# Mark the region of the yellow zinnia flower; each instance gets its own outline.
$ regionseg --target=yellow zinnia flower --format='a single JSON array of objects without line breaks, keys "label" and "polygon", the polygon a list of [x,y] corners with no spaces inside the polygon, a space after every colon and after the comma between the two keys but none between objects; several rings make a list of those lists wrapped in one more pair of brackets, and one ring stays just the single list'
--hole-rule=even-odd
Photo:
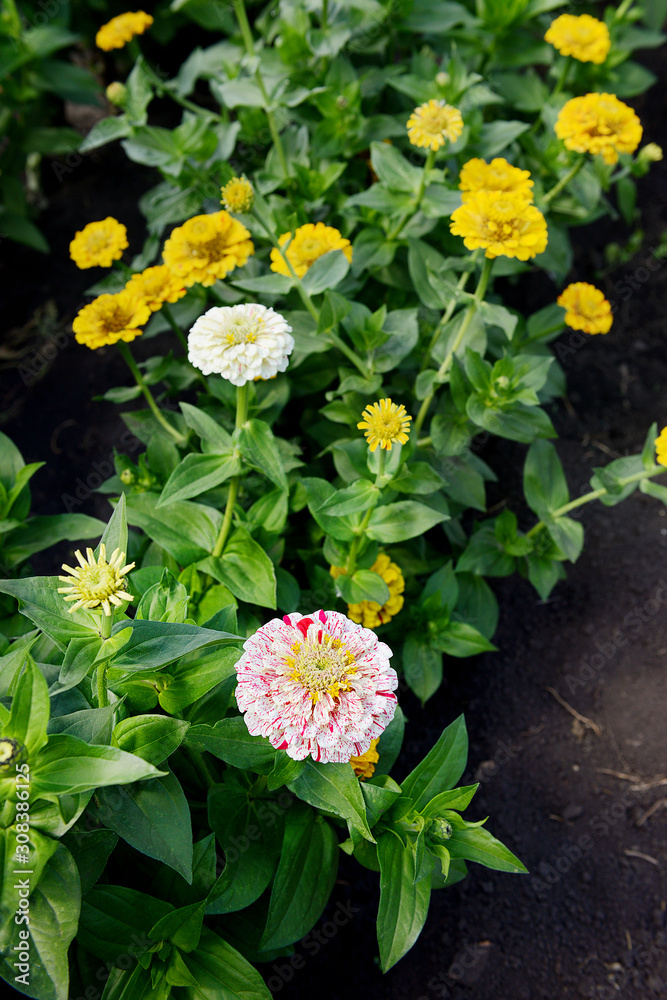
[{"label": "yellow zinnia flower", "polygon": [[251,183],[244,177],[234,177],[227,182],[221,189],[221,199],[225,209],[229,212],[236,213],[248,213],[252,207],[254,199],[254,193]]},{"label": "yellow zinnia flower", "polygon": [[126,290],[134,294],[145,302],[151,312],[159,310],[164,302],[175,303],[187,293],[183,281],[179,278],[165,265],[156,265],[132,276],[125,286]]},{"label": "yellow zinnia flower", "polygon": [[130,342],[143,332],[140,327],[147,322],[150,316],[150,309],[143,299],[134,292],[124,289],[119,293],[101,295],[80,310],[72,325],[76,341],[93,349],[113,344],[120,340]]},{"label": "yellow zinnia flower", "polygon": [[[389,556],[383,553],[379,555],[370,569],[381,576],[389,588],[390,598],[384,605],[371,601],[364,601],[354,604],[348,604],[348,617],[357,624],[362,624],[365,628],[376,629],[379,625],[388,623],[402,608],[404,604],[403,594],[405,587],[405,581],[400,567],[390,560]],[[330,574],[334,579],[346,574],[345,567],[331,566]]]},{"label": "yellow zinnia flower", "polygon": [[371,739],[370,747],[364,754],[350,757],[350,763],[354,770],[356,776],[362,781],[373,776],[375,770],[375,766],[379,760],[379,754],[376,749],[380,738]]},{"label": "yellow zinnia flower", "polygon": [[544,36],[545,41],[553,45],[563,56],[571,56],[580,61],[601,64],[606,60],[611,46],[610,34],[606,24],[591,15],[585,14],[579,16],[568,14],[563,14],[554,20]]},{"label": "yellow zinnia flower", "polygon": [[583,331],[589,334],[605,334],[610,330],[613,320],[610,304],[602,292],[593,285],[583,282],[569,284],[557,299],[557,304],[566,309],[565,323],[573,329]]},{"label": "yellow zinnia flower", "polygon": [[88,223],[82,231],[77,231],[74,238],[69,245],[70,257],[81,270],[96,266],[110,267],[114,261],[121,258],[123,250],[128,247],[127,231],[125,226],[112,217],[108,217],[104,220]]},{"label": "yellow zinnia flower", "polygon": [[163,258],[166,265],[189,287],[196,283],[209,286],[237,267],[244,265],[254,250],[249,231],[239,221],[234,219],[225,211],[195,216],[173,230],[164,247]]},{"label": "yellow zinnia flower", "polygon": [[390,451],[393,443],[406,444],[409,439],[410,430],[409,425],[412,417],[408,415],[403,404],[399,406],[393,403],[390,398],[384,398],[366,407],[362,414],[362,421],[357,424],[357,428],[365,430],[365,436],[369,444],[371,453],[375,451],[378,446]]},{"label": "yellow zinnia flower", "polygon": [[656,459],[657,463],[667,467],[667,426],[661,432],[659,436],[655,441],[656,451]]},{"label": "yellow zinnia flower", "polygon": [[544,251],[547,244],[547,229],[544,217],[540,211],[530,203],[527,197],[512,191],[498,192],[481,190],[470,194],[463,205],[452,213],[450,227],[452,234],[462,236],[467,249],[485,248],[487,258],[494,258],[501,255],[525,261]]},{"label": "yellow zinnia flower", "polygon": [[499,192],[513,192],[524,196],[531,202],[533,197],[533,182],[530,178],[530,172],[511,165],[503,158],[497,156],[488,163],[484,159],[476,158],[467,161],[461,169],[459,179],[459,188],[463,192],[462,197],[464,202],[470,198],[471,194],[481,190]]},{"label": "yellow zinnia flower", "polygon": [[[317,259],[333,250],[342,250],[348,261],[352,261],[352,244],[336,229],[319,222],[316,224],[308,223],[296,229],[293,235],[289,232],[281,235],[278,241],[281,248],[288,244],[284,253],[297,276],[301,279]],[[270,255],[272,271],[290,277],[291,273],[282,253],[274,247]]]},{"label": "yellow zinnia flower", "polygon": [[96,35],[96,45],[101,49],[107,51],[117,48],[121,48],[135,36],[142,33],[153,24],[154,18],[143,11],[124,13],[113,18],[99,29]]},{"label": "yellow zinnia flower", "polygon": [[118,607],[125,601],[133,601],[132,595],[124,591],[126,574],[135,566],[134,562],[124,565],[126,554],[116,548],[107,562],[105,545],[101,543],[99,557],[96,561],[92,548],[86,548],[86,560],[78,549],[75,554],[79,567],[73,568],[64,563],[62,567],[69,576],[59,576],[59,580],[69,585],[58,589],[58,593],[65,594],[64,600],[77,602],[67,610],[71,613],[82,607],[88,610],[101,605],[105,615],[110,616],[113,612],[111,605]]},{"label": "yellow zinnia flower", "polygon": [[589,152],[594,155],[601,155],[607,164],[616,164],[619,153],[633,153],[640,143],[643,130],[639,119],[632,108],[620,101],[615,95],[604,93],[592,93],[569,100],[562,108],[555,124],[555,134],[564,141],[566,148],[581,153]]},{"label": "yellow zinnia flower", "polygon": [[415,146],[425,148],[436,151],[444,145],[446,141],[455,142],[463,132],[463,121],[460,111],[443,100],[433,99],[414,109],[406,125],[408,132],[408,139]]}]

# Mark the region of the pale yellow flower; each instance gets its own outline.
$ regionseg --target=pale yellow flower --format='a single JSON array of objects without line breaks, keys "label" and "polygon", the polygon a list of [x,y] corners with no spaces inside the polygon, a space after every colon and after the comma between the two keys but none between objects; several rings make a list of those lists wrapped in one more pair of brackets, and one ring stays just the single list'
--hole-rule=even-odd
[{"label": "pale yellow flower", "polygon": [[446,141],[454,142],[459,138],[463,130],[463,119],[460,111],[443,100],[433,99],[414,109],[407,123],[408,139],[415,146],[436,151],[445,145]]},{"label": "pale yellow flower", "polygon": [[126,555],[116,548],[107,562],[105,545],[101,544],[98,560],[91,548],[87,548],[85,560],[79,549],[74,553],[80,566],[73,568],[64,563],[62,567],[69,576],[59,576],[59,580],[69,585],[58,589],[58,593],[65,594],[64,601],[76,601],[68,610],[71,613],[81,608],[92,609],[101,605],[104,615],[109,616],[113,614],[113,607],[119,607],[126,601],[132,601],[133,597],[123,589],[125,585],[125,575],[135,566],[134,562],[124,565]]}]

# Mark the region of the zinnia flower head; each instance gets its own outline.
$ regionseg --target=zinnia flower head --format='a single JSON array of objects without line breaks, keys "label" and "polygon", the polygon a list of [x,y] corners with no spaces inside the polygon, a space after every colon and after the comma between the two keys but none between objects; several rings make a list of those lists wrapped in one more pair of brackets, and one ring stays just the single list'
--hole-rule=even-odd
[{"label": "zinnia flower head", "polygon": [[661,432],[659,436],[655,441],[656,451],[656,463],[667,467],[667,426]]},{"label": "zinnia flower head", "polygon": [[571,56],[582,62],[604,63],[611,47],[611,41],[609,31],[605,23],[588,14],[579,15],[563,14],[554,20],[544,36],[545,41],[553,45],[563,56]]},{"label": "zinnia flower head", "polygon": [[464,202],[469,199],[471,195],[481,190],[497,192],[512,192],[524,196],[531,202],[533,197],[533,182],[530,178],[530,172],[516,167],[508,163],[504,158],[496,157],[489,163],[479,158],[474,158],[466,162],[461,169],[459,177],[459,188],[463,192],[462,197]]},{"label": "zinnia flower head", "polygon": [[244,653],[236,665],[238,680],[236,699],[251,734],[267,737],[272,745],[297,760],[312,756],[316,761],[346,763],[353,757],[364,754],[393,718],[397,701],[394,692],[398,684],[397,675],[388,663],[392,652],[373,632],[354,623],[341,613],[321,610],[306,616],[295,613],[271,620],[244,643]]},{"label": "zinnia flower head", "polygon": [[380,738],[371,740],[370,748],[364,754],[358,755],[353,755],[350,759],[350,763],[354,770],[356,776],[362,781],[373,776],[375,770],[375,766],[379,760],[379,752],[376,750]]},{"label": "zinnia flower head", "polygon": [[70,257],[81,270],[96,266],[110,267],[114,260],[120,259],[123,251],[128,245],[126,227],[111,216],[103,220],[89,223],[81,231],[77,231],[74,238],[69,245]]},{"label": "zinnia flower head", "polygon": [[224,207],[228,212],[235,213],[248,213],[252,207],[254,199],[254,192],[251,183],[244,177],[234,177],[227,182],[221,189],[221,196]]},{"label": "zinnia flower head", "polygon": [[157,265],[148,268],[141,272],[133,275],[126,284],[125,288],[143,300],[151,312],[159,310],[164,303],[174,303],[186,294],[186,289],[182,280],[178,277],[165,265]]},{"label": "zinnia flower head", "polygon": [[[388,586],[390,597],[383,606],[377,602],[365,600],[355,604],[348,604],[348,615],[352,621],[361,624],[366,628],[373,629],[388,622],[402,609],[404,602],[405,581],[401,569],[396,563],[392,562],[387,554],[381,553],[370,568],[372,572],[377,573]],[[331,566],[330,571],[331,576],[335,579],[347,572],[344,567]]]},{"label": "zinnia flower head", "polygon": [[[318,258],[327,253],[338,249],[342,251],[350,263],[352,259],[352,244],[337,230],[320,222],[316,224],[309,223],[297,228],[294,234],[289,232],[281,235],[278,241],[281,248],[288,244],[284,253],[297,276],[301,279]],[[272,271],[290,277],[291,273],[282,253],[274,247],[270,255]]]},{"label": "zinnia flower head", "polygon": [[452,234],[462,236],[467,249],[485,248],[486,258],[494,258],[501,255],[525,261],[543,252],[547,244],[547,229],[544,216],[525,196],[512,191],[498,192],[481,190],[471,194],[462,205],[452,213],[450,227]]},{"label": "zinnia flower head", "polygon": [[593,285],[583,282],[577,282],[567,286],[557,299],[557,304],[566,309],[565,323],[573,329],[583,331],[589,334],[606,334],[610,329],[613,321],[611,305],[602,292]]},{"label": "zinnia flower head", "polygon": [[594,155],[601,155],[607,164],[617,163],[619,153],[633,153],[639,144],[644,133],[639,119],[634,110],[613,95],[605,93],[590,93],[568,100],[560,111],[554,127],[557,137],[563,141],[567,149],[582,153],[588,152]]},{"label": "zinnia flower head", "polygon": [[134,37],[145,32],[153,23],[153,17],[143,11],[124,13],[113,18],[99,29],[96,35],[96,46],[105,51],[121,48]]},{"label": "zinnia flower head", "polygon": [[72,325],[76,341],[93,349],[113,344],[120,340],[130,342],[143,332],[140,327],[147,322],[150,316],[150,309],[143,299],[134,292],[125,289],[115,294],[103,294],[80,310]]},{"label": "zinnia flower head", "polygon": [[123,589],[126,583],[124,577],[135,566],[134,562],[124,565],[126,555],[117,548],[107,562],[105,545],[101,544],[98,560],[91,548],[87,548],[85,560],[79,549],[74,553],[80,566],[73,568],[63,563],[62,568],[69,576],[59,576],[59,580],[69,585],[58,589],[58,593],[65,594],[64,601],[76,601],[68,610],[71,614],[80,608],[91,609],[101,605],[104,615],[109,616],[113,614],[112,604],[116,608],[126,601],[132,601],[133,597]]},{"label": "zinnia flower head", "polygon": [[166,265],[189,287],[196,283],[208,286],[223,278],[235,268],[244,265],[254,249],[249,232],[241,222],[232,218],[225,210],[216,213],[197,215],[173,230],[164,247],[163,258]]},{"label": "zinnia flower head", "polygon": [[397,405],[389,398],[383,398],[365,408],[362,414],[362,420],[357,424],[357,428],[364,430],[371,452],[375,451],[379,445],[382,449],[391,450],[393,443],[406,444],[409,439],[411,417],[407,412],[403,404]]},{"label": "zinnia flower head", "polygon": [[272,309],[259,304],[245,304],[211,308],[199,318],[191,329],[188,340],[188,360],[206,375],[217,373],[239,387],[254,379],[268,379],[285,370],[295,342],[291,335],[291,328],[283,317]]},{"label": "zinnia flower head", "polygon": [[463,120],[460,111],[443,100],[432,99],[414,109],[406,125],[408,132],[408,139],[415,146],[437,151],[448,141],[455,142],[463,132]]}]

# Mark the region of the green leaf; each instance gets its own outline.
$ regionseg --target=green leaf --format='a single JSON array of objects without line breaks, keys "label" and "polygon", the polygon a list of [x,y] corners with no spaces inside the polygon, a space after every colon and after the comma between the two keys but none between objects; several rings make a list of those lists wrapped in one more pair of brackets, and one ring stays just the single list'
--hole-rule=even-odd
[{"label": "green leaf", "polygon": [[335,585],[343,600],[351,604],[355,604],[366,600],[375,602],[381,606],[385,604],[390,598],[389,588],[383,579],[375,572],[361,569],[356,571],[352,576],[342,575],[335,580]]},{"label": "green leaf", "polygon": [[272,1000],[272,996],[257,970],[237,951],[207,928],[203,929],[198,947],[194,952],[182,956],[185,964],[196,982],[196,986],[182,987],[182,996],[188,1000],[250,1000]]},{"label": "green leaf", "polygon": [[484,157],[488,159],[495,157],[509,146],[513,141],[530,128],[529,123],[508,120],[489,123],[482,125],[479,146]]},{"label": "green leaf", "polygon": [[112,736],[112,745],[137,756],[156,766],[160,765],[165,760],[181,745],[190,724],[183,720],[155,715],[139,715],[124,719],[115,726]]},{"label": "green leaf", "polygon": [[657,483],[656,483],[649,479],[639,481],[639,486],[640,492],[659,500],[664,504],[667,504],[667,486]]},{"label": "green leaf", "polygon": [[274,565],[262,547],[249,534],[245,529],[239,527],[233,533],[226,544],[222,556],[218,558],[212,556],[198,562],[198,568],[208,573],[228,588],[234,596],[249,603],[275,609],[277,584]]},{"label": "green leaf", "polygon": [[377,501],[380,495],[380,489],[366,479],[362,479],[341,490],[337,490],[320,506],[319,511],[333,517],[362,512],[373,506]]},{"label": "green leaf", "polygon": [[235,452],[231,451],[225,454],[187,454],[171,474],[163,489],[155,509],[157,510],[176,501],[188,500],[218,486],[233,476],[238,475],[242,468],[240,460]]},{"label": "green leaf", "polygon": [[458,858],[477,862],[490,869],[514,873],[526,873],[527,869],[516,856],[486,830],[480,827],[462,829],[455,829],[446,846],[452,858]]},{"label": "green leaf", "polygon": [[162,772],[140,758],[113,747],[87,744],[75,737],[66,735],[56,735],[48,738],[48,742],[34,761],[31,771],[31,785],[35,793],[56,795],[81,793],[99,787],[133,782],[141,779],[157,777]]},{"label": "green leaf", "polygon": [[[242,637],[230,633],[184,623],[156,622],[135,619],[132,623],[132,634],[129,640],[114,658],[112,667],[125,670],[152,670],[157,669],[187,654],[211,645],[223,642],[239,642]],[[127,623],[117,623],[123,627]]]},{"label": "green leaf", "polygon": [[412,799],[414,809],[420,812],[435,795],[453,788],[463,773],[467,759],[468,743],[464,717],[460,716],[445,729],[435,745],[427,755],[402,783],[402,794]]},{"label": "green leaf", "polygon": [[74,612],[68,611],[62,595],[58,594],[57,589],[61,584],[57,577],[36,577],[11,580],[0,580],[0,592],[8,593],[19,599],[22,613],[37,625],[55,642],[59,649],[64,650],[71,639],[93,638],[99,636],[98,617],[82,609]]},{"label": "green leaf", "polygon": [[402,466],[398,474],[393,477],[389,484],[390,488],[403,493],[409,493],[423,495],[430,495],[442,488],[445,483],[443,477],[426,462],[413,462]]},{"label": "green leaf", "polygon": [[193,725],[188,732],[185,741],[187,745],[199,750],[205,750],[229,764],[242,770],[249,769],[262,774],[268,774],[273,769],[277,752],[266,738],[250,735],[243,716],[234,716],[220,720],[215,726],[203,725]]},{"label": "green leaf", "polygon": [[449,519],[449,515],[440,512],[432,508],[414,501],[401,501],[383,506],[373,511],[367,530],[368,537],[386,543],[393,543],[420,536],[437,524]]},{"label": "green leaf", "polygon": [[391,189],[408,193],[416,193],[419,189],[423,174],[421,169],[407,161],[396,147],[382,142],[372,142],[370,146],[371,162],[373,169],[380,181],[387,185]]},{"label": "green leaf", "polygon": [[25,670],[18,682],[13,696],[9,720],[2,729],[3,737],[15,739],[25,747],[29,756],[31,765],[38,752],[47,742],[47,727],[50,711],[48,688],[45,678],[31,657],[28,654]]},{"label": "green leaf", "polygon": [[442,653],[432,645],[420,636],[409,635],[403,647],[402,658],[404,675],[410,688],[424,704],[438,689],[442,682],[443,674]]},{"label": "green leaf", "polygon": [[[67,1000],[69,993],[68,949],[77,931],[80,907],[81,891],[77,867],[69,851],[61,842],[47,862],[38,881],[30,895],[29,926],[12,922],[10,939],[2,942],[4,956],[0,968],[0,973],[7,982],[15,985],[19,991],[46,1000]],[[29,991],[21,989],[15,977],[20,973],[14,965],[19,945],[29,944]],[[28,929],[30,934],[29,942],[19,938],[20,930]]]},{"label": "green leaf", "polygon": [[145,932],[159,920],[171,913],[174,909],[170,903],[128,887],[113,885],[94,886],[87,894],[82,904],[78,940],[84,948],[101,961],[115,962],[120,955],[128,954],[132,957],[141,957],[153,943]]},{"label": "green leaf", "polygon": [[198,901],[175,910],[159,919],[149,931],[149,936],[155,940],[171,940],[180,951],[189,952],[194,950],[199,942],[201,933],[205,907],[205,901]]},{"label": "green leaf", "polygon": [[309,268],[301,281],[304,290],[310,295],[320,294],[326,290],[336,288],[347,274],[351,265],[342,250],[334,250],[326,253],[315,261]]},{"label": "green leaf", "polygon": [[96,795],[99,804],[90,810],[102,824],[117,834],[138,851],[167,865],[179,873],[190,884],[192,880],[192,868],[193,848],[190,812],[188,804],[179,781],[172,773],[168,772],[150,781],[140,782],[128,788],[117,787],[99,790]]},{"label": "green leaf", "polygon": [[169,714],[178,714],[187,706],[196,702],[223,681],[230,681],[230,687],[235,686],[236,676],[235,665],[241,654],[241,650],[235,646],[204,652],[195,652],[179,659],[178,663],[170,668],[166,686],[159,694],[159,705]]},{"label": "green leaf", "polygon": [[546,528],[552,539],[570,561],[574,563],[582,552],[584,541],[584,528],[582,524],[569,517],[562,516],[555,520],[550,518],[546,520]]},{"label": "green leaf", "polygon": [[67,735],[74,736],[90,744],[96,744],[109,745],[113,721],[118,705],[114,704],[101,708],[85,709],[51,719],[48,724],[47,731],[49,735]]},{"label": "green leaf", "polygon": [[[183,624],[187,616],[189,598],[187,589],[182,583],[178,582],[171,572],[165,568],[159,581],[144,592],[136,609],[135,620],[149,620],[155,622],[168,622]],[[129,629],[128,640],[131,634]]]},{"label": "green leaf", "polygon": [[540,517],[557,509],[569,502],[569,493],[562,466],[554,446],[546,440],[538,440],[533,442],[528,450],[524,467],[523,480],[524,495],[529,506]]},{"label": "green leaf", "polygon": [[273,433],[267,423],[261,420],[253,419],[245,423],[238,432],[238,448],[243,458],[250,466],[263,474],[282,490],[287,490],[287,481]]},{"label": "green leaf", "polygon": [[380,901],[377,920],[377,931],[382,972],[387,972],[415,943],[424,925],[428,911],[431,890],[428,878],[414,883],[414,853],[404,846],[397,836],[388,831],[380,836],[378,842],[378,858],[380,866]]},{"label": "green leaf", "polygon": [[368,825],[363,797],[359,787],[359,782],[349,764],[322,764],[307,758],[303,772],[287,786],[299,798],[315,807],[334,814],[346,820],[351,834],[355,832],[371,842],[376,842]]},{"label": "green leaf", "polygon": [[300,481],[306,494],[309,510],[316,522],[326,534],[339,541],[350,541],[355,537],[350,522],[343,517],[336,517],[321,512],[321,506],[336,492],[333,486],[325,480],[306,477]]},{"label": "green leaf", "polygon": [[437,817],[445,810],[450,810],[463,811],[469,804],[479,786],[478,784],[465,786],[440,793],[430,800],[428,804],[421,810],[421,814],[426,818]]},{"label": "green leaf", "polygon": [[233,447],[233,439],[221,425],[204,411],[186,402],[181,402],[179,405],[186,423],[206,444],[210,446],[210,451],[221,454],[231,451]]},{"label": "green leaf", "polygon": [[213,550],[222,522],[222,514],[213,508],[190,501],[173,501],[166,510],[156,510],[158,498],[152,493],[136,493],[127,497],[127,514],[129,523],[142,529],[146,535],[163,548],[183,567],[206,557]]},{"label": "green leaf", "polygon": [[654,422],[649,429],[645,441],[641,454],[641,458],[644,469],[648,471],[654,468],[655,462],[655,442],[658,436],[658,424]]},{"label": "green leaf", "polygon": [[284,838],[278,867],[273,884],[266,923],[260,947],[264,949],[281,948],[301,939],[313,926],[321,915],[332,891],[338,868],[338,842],[333,830],[327,821],[312,810],[296,803],[286,816]]},{"label": "green leaf", "polygon": [[81,886],[81,895],[85,896],[97,882],[106,867],[108,860],[118,841],[117,835],[110,831],[101,829],[97,830],[83,830],[75,826],[65,835],[63,842],[69,849],[75,861],[79,875]]},{"label": "green leaf", "polygon": [[108,560],[116,549],[123,553],[127,553],[128,549],[127,509],[125,493],[122,493],[109,520],[108,524],[104,527],[100,541],[95,551],[96,559],[100,556],[101,545],[104,544]]},{"label": "green leaf", "polygon": [[495,650],[496,648],[482,633],[469,624],[451,620],[443,631],[439,631],[434,642],[442,652],[455,657],[467,657],[476,655],[482,652]]}]

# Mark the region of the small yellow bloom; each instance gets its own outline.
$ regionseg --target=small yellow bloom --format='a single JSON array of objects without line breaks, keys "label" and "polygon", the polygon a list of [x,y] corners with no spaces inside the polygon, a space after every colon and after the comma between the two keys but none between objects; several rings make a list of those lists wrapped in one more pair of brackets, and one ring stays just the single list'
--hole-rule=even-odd
[{"label": "small yellow bloom", "polygon": [[543,252],[547,244],[547,226],[543,215],[525,196],[513,191],[500,192],[481,190],[470,194],[461,207],[452,212],[450,227],[452,234],[462,236],[468,251],[484,247],[486,258],[494,258],[501,255],[525,261]]},{"label": "small yellow bloom", "polygon": [[165,265],[156,265],[132,276],[125,286],[126,290],[134,294],[145,302],[151,312],[159,310],[164,303],[175,303],[187,293],[183,280],[178,277]]},{"label": "small yellow bloom", "polygon": [[667,466],[667,426],[661,432],[659,436],[655,441],[657,457],[657,464]]},{"label": "small yellow bloom", "polygon": [[571,56],[582,62],[604,63],[611,47],[610,34],[605,23],[588,14],[579,15],[563,14],[554,20],[544,36],[545,41],[553,45],[563,56]]},{"label": "small yellow bloom", "polygon": [[408,132],[408,139],[415,146],[436,151],[448,142],[456,142],[463,130],[463,120],[460,111],[443,100],[433,99],[414,109],[406,125]]},{"label": "small yellow bloom", "polygon": [[122,108],[127,101],[128,93],[126,85],[118,81],[112,81],[106,88],[106,96],[109,102],[114,105]]},{"label": "small yellow bloom", "polygon": [[639,119],[632,108],[620,101],[615,95],[604,93],[592,93],[569,100],[562,108],[555,124],[555,132],[558,138],[564,141],[566,148],[581,153],[589,152],[594,155],[601,155],[606,164],[617,163],[619,153],[631,153],[636,150],[642,138],[643,130]]},{"label": "small yellow bloom", "polygon": [[356,776],[362,781],[373,776],[375,770],[375,766],[379,760],[379,754],[376,749],[380,738],[376,738],[371,740],[370,748],[362,755],[351,757],[350,763],[354,770]]},{"label": "small yellow bloom", "polygon": [[103,294],[80,310],[72,325],[76,341],[93,349],[113,344],[120,340],[130,342],[143,332],[140,328],[147,322],[150,316],[150,309],[143,299],[133,292],[124,289],[117,294]]},{"label": "small yellow bloom", "polygon": [[593,285],[583,282],[569,284],[557,299],[557,304],[566,310],[565,323],[573,329],[583,331],[589,334],[605,334],[610,330],[613,320],[610,304],[602,292]]},{"label": "small yellow bloom", "polygon": [[488,163],[484,159],[476,158],[467,161],[461,169],[459,179],[459,188],[463,192],[462,197],[464,202],[469,199],[471,195],[481,190],[497,192],[511,192],[524,196],[531,202],[533,197],[533,182],[530,178],[530,172],[511,165],[503,158],[497,156]]},{"label": "small yellow bloom", "polygon": [[195,216],[173,230],[164,247],[163,258],[166,265],[189,287],[196,283],[208,286],[225,277],[233,269],[244,265],[254,250],[249,231],[238,220],[234,219],[225,211]]},{"label": "small yellow bloom", "polygon": [[254,199],[254,193],[251,183],[244,177],[234,177],[225,184],[221,190],[221,198],[223,206],[228,212],[235,213],[248,213],[252,207]]},{"label": "small yellow bloom", "polygon": [[[294,234],[289,232],[281,235],[278,241],[281,248],[288,244],[284,253],[297,276],[301,279],[318,258],[329,252],[338,249],[342,251],[348,261],[352,261],[352,244],[336,229],[320,222],[316,224],[308,223],[296,229]],[[272,271],[290,277],[291,273],[282,253],[274,247],[270,255]]]},{"label": "small yellow bloom", "polygon": [[101,543],[99,557],[96,561],[92,548],[87,548],[85,560],[79,549],[74,553],[80,566],[73,568],[63,563],[62,568],[69,576],[59,576],[59,580],[69,585],[58,589],[58,593],[65,594],[64,600],[77,602],[67,610],[71,613],[82,607],[88,610],[102,605],[104,615],[109,616],[113,613],[112,605],[117,608],[125,601],[133,601],[132,595],[123,590],[126,583],[124,576],[135,566],[134,562],[124,565],[125,553],[116,548],[107,562],[105,545]]},{"label": "small yellow bloom", "polygon": [[114,261],[121,258],[123,250],[128,247],[127,231],[125,226],[112,217],[108,217],[104,220],[88,223],[82,231],[77,231],[74,238],[69,245],[70,257],[81,270],[96,266],[110,267]]},{"label": "small yellow bloom", "polygon": [[96,46],[105,51],[121,48],[135,36],[143,33],[153,24],[154,18],[143,11],[124,13],[113,18],[99,29],[96,35]]},{"label": "small yellow bloom", "polygon": [[371,453],[375,451],[378,446],[389,451],[394,443],[406,444],[409,439],[411,416],[407,414],[403,403],[399,406],[393,403],[390,398],[384,398],[366,407],[362,414],[362,421],[357,424],[357,428],[365,430],[365,436],[369,444]]}]

